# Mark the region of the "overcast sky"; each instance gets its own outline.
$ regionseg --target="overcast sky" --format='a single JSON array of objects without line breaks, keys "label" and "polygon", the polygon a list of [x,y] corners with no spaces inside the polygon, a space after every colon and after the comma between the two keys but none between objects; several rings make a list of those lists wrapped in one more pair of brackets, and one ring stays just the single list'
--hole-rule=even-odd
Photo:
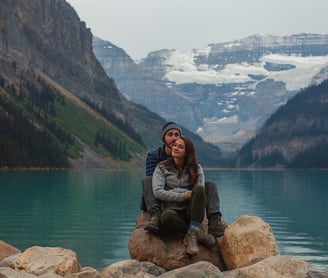
[{"label": "overcast sky", "polygon": [[226,42],[247,37],[251,35],[260,33],[276,35],[288,35],[300,33],[311,33],[328,34],[328,0],[200,0],[67,0],[77,12],[81,20],[86,22],[87,27],[91,28],[93,34],[122,48],[134,59],[145,58],[149,52],[166,48],[184,51],[196,48],[203,48],[212,43]]}]

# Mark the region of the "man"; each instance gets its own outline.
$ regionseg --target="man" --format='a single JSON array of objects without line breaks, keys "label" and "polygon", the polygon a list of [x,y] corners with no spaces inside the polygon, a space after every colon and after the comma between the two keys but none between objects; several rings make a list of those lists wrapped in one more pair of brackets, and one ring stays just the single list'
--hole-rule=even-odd
[{"label": "man", "polygon": [[[145,230],[155,233],[159,232],[160,214],[160,202],[154,197],[152,189],[152,175],[158,163],[168,158],[171,154],[172,144],[183,134],[180,126],[173,122],[167,122],[162,129],[162,139],[164,145],[151,151],[147,154],[146,165],[146,176],[142,182],[142,187],[143,195],[141,209],[149,212],[151,217],[149,223],[145,226]],[[208,221],[208,234],[211,234],[215,237],[219,237],[223,235],[225,226],[221,221],[221,217],[219,197],[215,183],[206,180],[205,185],[206,196],[207,200],[206,213]]]}]

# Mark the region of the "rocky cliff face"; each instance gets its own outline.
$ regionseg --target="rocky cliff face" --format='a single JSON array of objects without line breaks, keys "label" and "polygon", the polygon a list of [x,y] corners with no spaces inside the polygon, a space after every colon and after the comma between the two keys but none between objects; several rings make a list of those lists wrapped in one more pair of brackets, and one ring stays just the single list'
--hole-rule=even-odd
[{"label": "rocky cliff face", "polygon": [[[185,111],[189,111],[189,116],[193,118],[193,114],[189,107],[188,103],[184,97],[180,95],[173,89],[168,87],[165,81],[161,80],[161,76],[164,72],[157,73],[158,67],[149,68],[145,69],[137,64],[126,54],[124,50],[109,42],[94,37],[93,46],[97,58],[100,62],[108,75],[114,79],[121,93],[123,93],[126,98],[131,100],[148,108],[152,111],[158,113],[166,119],[178,122],[182,124],[180,117],[176,112],[177,106]],[[172,106],[172,100],[176,105]]]},{"label": "rocky cliff face", "polygon": [[[39,93],[37,89],[48,87],[55,95],[60,92],[60,96],[74,101],[85,112],[100,121],[110,129],[111,136],[116,138],[111,145],[127,140],[126,145],[130,146],[133,157],[138,154],[136,162],[139,166],[143,159],[136,150],[141,148],[145,152],[145,146],[150,149],[158,146],[161,142],[160,136],[161,128],[166,121],[158,115],[139,105],[127,99],[117,88],[113,80],[106,73],[92,50],[92,34],[80,20],[73,8],[64,0],[28,0],[24,1],[16,0],[1,0],[0,5],[0,96],[12,93],[13,97],[21,96],[21,100],[13,101],[12,97],[10,101],[19,108],[27,103],[34,102]],[[142,83],[149,74],[140,69],[126,56],[122,59],[116,59],[109,65],[114,67],[114,72],[123,76],[127,76],[126,72],[138,72],[142,78],[136,80],[132,75],[131,79]],[[220,153],[219,149],[206,143],[198,136],[190,133],[199,149],[211,149],[209,153],[201,154],[203,165],[211,160],[211,165],[216,164]],[[84,149],[84,154],[90,154],[89,150],[93,148],[95,140],[78,137]],[[96,128],[94,123],[83,123],[84,126],[91,125],[95,128],[89,129],[83,134],[90,138],[96,138]],[[43,121],[47,122],[47,112],[42,110],[44,108],[35,106],[34,110]],[[98,155],[94,154],[82,158],[83,165],[89,165]],[[121,57],[122,50],[117,48],[114,57]],[[71,132],[66,124],[61,127],[69,133]],[[99,162],[103,165],[103,161],[95,161],[94,167],[98,167]],[[43,123],[34,124],[37,128],[41,128]],[[152,91],[152,81],[147,84]],[[0,112],[7,114],[2,106]],[[108,46],[107,51],[115,49]],[[135,86],[128,85],[130,90]],[[104,114],[105,116],[108,121],[103,120]],[[84,144],[90,144],[90,149]],[[53,116],[57,113],[53,109]],[[31,116],[27,111],[26,116]],[[122,154],[122,149],[117,152]],[[130,62],[130,68],[126,67]],[[137,88],[134,92],[140,92]],[[168,89],[163,85],[164,90]],[[158,92],[154,88],[153,92]],[[81,121],[86,121],[80,117]],[[29,121],[34,122],[34,118]]]},{"label": "rocky cliff face", "polygon": [[[18,65],[29,70],[41,72],[78,96],[88,98],[98,103],[119,114],[121,109],[120,104],[120,95],[113,81],[108,77],[95,57],[92,48],[92,35],[89,29],[86,28],[85,23],[81,22],[72,7],[63,0],[42,1],[34,0],[21,1],[17,0],[9,1],[5,0],[0,2],[0,7],[1,19],[0,24],[1,28],[0,37],[0,57],[10,62],[14,62]],[[115,105],[110,104],[115,101]]]},{"label": "rocky cliff face", "polygon": [[[225,43],[215,44],[209,44],[207,48],[181,52],[174,50],[161,50],[150,53],[147,57],[136,64],[136,72],[130,67],[125,77],[114,72],[111,66],[103,62],[107,59],[111,59],[101,45],[95,45],[94,50],[97,57],[102,63],[107,73],[111,75],[127,97],[138,103],[142,104],[169,120],[178,120],[185,126],[201,135],[204,139],[217,145],[227,151],[233,151],[239,148],[253,136],[272,113],[300,90],[312,84],[318,83],[327,78],[328,54],[328,35],[306,34],[299,34],[291,36],[282,37],[265,35],[256,35],[243,39]],[[148,87],[147,81],[152,81],[153,86],[150,91]],[[145,72],[150,73],[145,77]],[[121,53],[121,59],[125,54]]]}]

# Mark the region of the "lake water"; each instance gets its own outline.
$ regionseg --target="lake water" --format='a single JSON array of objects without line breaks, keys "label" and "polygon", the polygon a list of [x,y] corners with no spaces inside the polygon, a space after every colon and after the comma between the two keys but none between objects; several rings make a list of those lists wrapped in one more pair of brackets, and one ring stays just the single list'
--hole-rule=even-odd
[{"label": "lake water", "polygon": [[[22,250],[32,246],[56,246],[75,250],[82,266],[91,266],[101,271],[108,265],[114,262],[130,258],[128,248],[128,240],[135,226],[135,221],[139,212],[141,179],[145,171],[119,171],[90,170],[86,171],[0,171],[0,239]],[[260,217],[271,226],[278,243],[280,254],[296,256],[309,262],[317,268],[328,271],[328,171],[206,171],[207,179],[214,180],[217,184],[220,195],[223,219],[230,224],[241,215],[246,214]]]}]

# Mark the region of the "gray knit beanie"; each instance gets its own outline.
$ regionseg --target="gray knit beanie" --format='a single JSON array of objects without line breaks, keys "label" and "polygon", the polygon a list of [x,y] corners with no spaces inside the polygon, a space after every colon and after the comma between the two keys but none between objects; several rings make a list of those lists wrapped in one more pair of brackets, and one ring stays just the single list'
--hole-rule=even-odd
[{"label": "gray knit beanie", "polygon": [[162,129],[162,140],[164,143],[164,138],[166,134],[169,130],[175,129],[179,131],[181,137],[182,133],[182,130],[180,126],[173,122],[169,122],[165,124]]}]

